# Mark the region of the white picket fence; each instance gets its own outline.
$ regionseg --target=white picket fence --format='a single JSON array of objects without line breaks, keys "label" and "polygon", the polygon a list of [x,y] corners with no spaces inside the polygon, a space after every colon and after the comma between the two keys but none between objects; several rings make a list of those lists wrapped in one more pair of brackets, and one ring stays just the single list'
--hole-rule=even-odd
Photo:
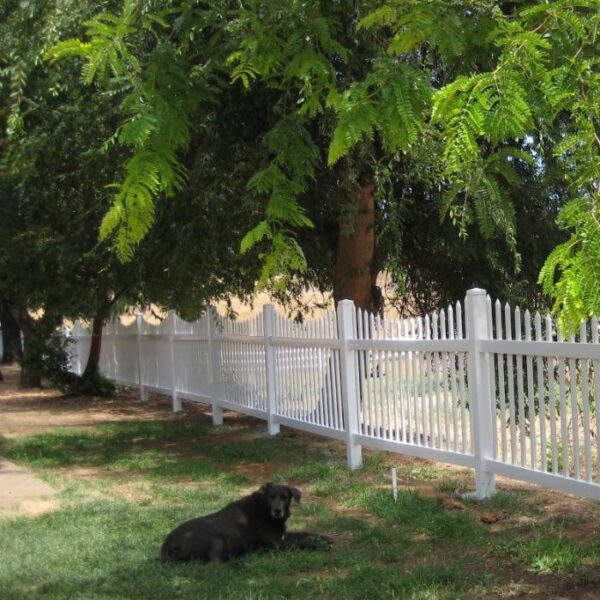
[{"label": "white picket fence", "polygon": [[[213,423],[222,424],[222,409],[230,409],[266,420],[270,434],[277,434],[281,424],[346,442],[348,465],[354,469],[361,464],[363,446],[475,468],[477,497],[486,497],[494,493],[497,474],[600,500],[600,441],[596,424],[600,408],[600,344],[597,318],[582,326],[579,335],[564,342],[551,319],[492,303],[483,289],[468,291],[464,311],[460,303],[426,317],[390,321],[356,310],[350,301],[341,301],[336,311],[315,322],[294,323],[277,314],[271,305],[264,306],[263,314],[242,323],[223,319],[212,310],[195,323],[184,322],[171,312],[158,327],[145,322],[141,315],[128,327],[115,320],[104,329],[101,370],[117,383],[138,386],[142,400],[148,391],[171,395],[174,410],[181,410],[181,399],[212,404]],[[77,322],[68,334],[74,338],[72,368],[81,374],[90,345],[90,332]]]}]

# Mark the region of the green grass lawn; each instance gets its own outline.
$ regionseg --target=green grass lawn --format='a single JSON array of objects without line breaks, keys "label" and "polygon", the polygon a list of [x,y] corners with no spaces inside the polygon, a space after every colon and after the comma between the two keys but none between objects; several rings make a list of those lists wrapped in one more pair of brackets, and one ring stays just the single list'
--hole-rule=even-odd
[{"label": "green grass lawn", "polygon": [[[211,427],[207,416],[197,415],[187,420],[114,424],[85,429],[66,429],[1,442],[0,454],[30,468],[59,490],[57,509],[38,516],[0,517],[0,599],[156,599],[395,598],[426,600],[519,597],[543,599],[575,597],[600,588],[600,541],[596,513],[548,513],[537,493],[519,490],[501,492],[491,502],[450,505],[443,500],[472,486],[472,473],[381,453],[366,453],[365,467],[352,473],[344,467],[344,446],[288,431],[273,439],[264,435],[264,425],[251,419],[236,419],[222,427]],[[317,531],[332,536],[337,543],[328,551],[259,552],[225,564],[164,565],[157,560],[160,544],[168,532],[181,521],[210,512],[258,487],[267,479],[295,484],[304,491],[303,503],[294,507],[289,529]],[[398,467],[401,489],[397,502],[392,499],[387,478],[391,464]],[[483,513],[495,515],[499,520],[491,525],[481,522]]]}]

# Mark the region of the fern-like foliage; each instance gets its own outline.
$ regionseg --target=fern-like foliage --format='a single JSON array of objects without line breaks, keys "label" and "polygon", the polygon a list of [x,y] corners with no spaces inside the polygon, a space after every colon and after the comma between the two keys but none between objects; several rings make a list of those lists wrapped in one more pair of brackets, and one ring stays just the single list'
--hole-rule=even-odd
[{"label": "fern-like foliage", "polygon": [[[573,229],[572,254],[564,248],[550,258],[543,277],[547,292],[556,295],[558,308],[571,314],[580,303],[588,313],[595,296],[587,288],[583,293],[573,277],[581,277],[588,262],[577,255],[593,256],[598,200],[600,96],[598,38],[600,27],[600,0],[563,0],[516,3],[510,15],[503,13],[507,6],[493,1],[397,0],[323,3],[317,0],[246,0],[240,4],[217,0],[207,3],[149,3],[142,0],[125,0],[119,15],[102,14],[87,22],[87,39],[62,41],[47,52],[49,59],[81,57],[83,80],[124,95],[118,141],[131,152],[122,181],[116,186],[115,204],[102,226],[103,235],[114,235],[121,256],[128,257],[153,221],[153,200],[157,194],[173,195],[185,182],[185,171],[178,157],[189,143],[191,128],[204,100],[214,101],[214,87],[224,86],[226,79],[269,103],[268,132],[260,137],[269,158],[247,185],[266,200],[265,220],[248,233],[242,245],[245,250],[258,243],[271,245],[265,257],[265,279],[273,275],[287,263],[301,269],[303,263],[293,230],[311,224],[298,202],[323,158],[317,144],[335,122],[326,159],[331,166],[366,139],[381,152],[412,154],[418,147],[424,133],[443,142],[441,187],[446,190],[443,210],[460,224],[475,218],[484,236],[502,235],[517,258],[513,212],[504,190],[519,183],[515,162],[534,159],[542,172],[545,157],[530,148],[529,139],[544,139],[544,147],[552,146],[575,198],[581,198],[577,219],[564,217],[562,223]],[[348,8],[360,19],[354,31]],[[20,84],[15,73],[14,89],[17,96]]]},{"label": "fern-like foliage", "polygon": [[118,132],[117,140],[131,150],[131,156],[125,165],[125,176],[120,183],[115,184],[116,192],[113,205],[104,218],[100,230],[101,240],[113,235],[116,250],[122,260],[131,260],[136,246],[145,236],[154,222],[154,204],[157,194],[172,196],[185,184],[185,170],[177,154],[188,145],[190,136],[190,116],[198,100],[196,91],[190,83],[189,66],[171,42],[164,41],[156,45],[147,58],[147,65],[142,69],[136,55],[135,41],[139,39],[139,28],[151,29],[155,26],[164,27],[166,22],[159,15],[144,15],[140,1],[125,0],[122,13],[118,15],[101,14],[86,23],[89,41],[69,40],[58,43],[46,53],[51,61],[79,55],[83,60],[82,79],[87,85],[97,81],[103,86],[129,90],[120,106],[125,119]]},{"label": "fern-like foliage", "polygon": [[346,154],[364,138],[373,139],[376,130],[381,134],[383,146],[391,153],[401,150],[405,151],[418,142],[418,137],[425,124],[424,118],[427,112],[431,97],[431,89],[421,72],[409,65],[382,58],[366,81],[355,83],[343,94],[335,93],[330,94],[329,103],[337,113],[337,122],[329,149],[328,162],[333,164]]},{"label": "fern-like foliage", "polygon": [[554,308],[559,315],[560,325],[564,332],[575,332],[579,327],[580,323],[592,316],[600,314],[600,233],[598,204],[585,197],[572,201],[562,210],[559,221],[563,227],[570,229],[572,233],[568,241],[556,247],[548,257],[540,274],[540,281],[546,293],[553,296],[555,300]]},{"label": "fern-like foliage", "polygon": [[89,41],[84,41],[77,39],[70,39],[59,42],[46,51],[46,58],[50,60],[57,60],[77,56],[84,58],[84,63],[81,73],[82,81],[88,85],[98,78],[105,84],[110,77],[134,79],[139,71],[140,67],[138,61],[130,47],[127,38],[135,33],[137,23],[141,15],[143,4],[140,0],[125,0],[121,14],[115,15],[108,13],[101,13],[85,23],[86,31]]},{"label": "fern-like foliage", "polygon": [[494,145],[506,140],[523,138],[532,125],[532,115],[526,91],[519,82],[519,78],[505,72],[494,72],[461,77],[443,88],[435,95],[432,122],[441,126],[446,141],[444,155],[446,166],[446,174],[451,178],[468,170],[479,160],[481,152],[480,141],[485,139]]},{"label": "fern-like foliage", "polygon": [[336,126],[329,149],[328,159],[329,165],[333,164],[364,138],[372,139],[377,121],[377,114],[376,105],[369,92],[369,87],[367,83],[358,83],[342,94],[330,94],[329,104],[336,109],[338,117]]},{"label": "fern-like foliage", "polygon": [[283,0],[275,0],[266,7],[264,3],[251,1],[236,14],[241,40],[237,49],[228,56],[227,63],[232,83],[241,82],[243,86],[250,89],[256,79],[271,89],[279,98],[274,111],[277,117],[275,124],[262,138],[263,145],[271,159],[248,183],[249,189],[266,198],[265,220],[254,227],[242,241],[242,252],[259,243],[270,250],[262,254],[263,266],[260,284],[285,287],[293,273],[306,270],[306,261],[294,235],[295,228],[313,226],[298,198],[306,192],[318,164],[322,159],[320,150],[311,134],[311,122],[323,114],[330,105],[327,100],[335,90],[337,74],[331,59],[346,60],[348,55],[346,48],[338,41],[339,23],[320,10],[317,3],[290,3]]},{"label": "fern-like foliage", "polygon": [[273,157],[272,161],[263,169],[257,172],[248,183],[248,188],[261,195],[267,196],[266,218],[250,231],[242,241],[241,248],[244,253],[257,243],[267,241],[270,245],[270,251],[264,257],[260,286],[269,283],[283,286],[293,272],[304,271],[306,267],[306,261],[302,252],[293,235],[293,228],[313,226],[304,209],[298,202],[298,196],[306,191],[320,156],[319,149],[314,143],[306,128],[301,115],[288,115],[281,118],[265,137],[264,143]]},{"label": "fern-like foliage", "polygon": [[[414,58],[433,51],[447,64],[456,65],[453,58],[483,48],[488,64],[480,60],[475,68],[461,71],[449,81],[439,85],[439,61],[429,69],[431,86],[435,89],[431,114],[417,114],[412,121],[433,126],[444,141],[443,174],[446,191],[441,213],[450,215],[465,235],[469,221],[475,217],[484,236],[502,235],[518,260],[513,211],[504,190],[519,183],[514,163],[535,158],[520,150],[534,134],[555,143],[554,152],[575,195],[584,198],[567,207],[560,218],[564,227],[574,229],[571,241],[557,249],[549,258],[541,277],[546,293],[554,295],[563,325],[574,328],[580,319],[599,309],[596,265],[600,263],[599,222],[596,218],[600,180],[600,99],[598,41],[600,26],[600,0],[560,0],[553,2],[532,2],[506,17],[494,3],[443,2],[436,0],[398,2],[391,0],[363,17],[358,28],[388,32],[387,53],[427,71],[427,64]],[[357,100],[363,103],[368,99],[376,108],[360,121],[364,134],[386,133],[380,119],[393,93],[386,88],[386,103],[378,106],[372,86],[366,91],[357,84]],[[353,131],[346,121],[352,107],[340,101],[340,126],[343,131]],[[352,137],[340,135],[336,142],[334,159],[346,152]],[[538,169],[544,170],[543,158],[537,153]]]},{"label": "fern-like foliage", "polygon": [[122,109],[127,118],[119,130],[118,138],[121,143],[131,148],[133,152],[125,167],[125,177],[118,187],[113,209],[106,215],[100,231],[101,239],[115,234],[116,248],[120,257],[126,260],[132,258],[135,247],[148,232],[154,221],[154,199],[160,192],[171,197],[185,185],[186,172],[178,157],[178,153],[188,145],[190,136],[189,116],[197,99],[187,80],[187,69],[181,62],[173,46],[165,42],[155,48],[143,75],[137,86],[124,100]]}]

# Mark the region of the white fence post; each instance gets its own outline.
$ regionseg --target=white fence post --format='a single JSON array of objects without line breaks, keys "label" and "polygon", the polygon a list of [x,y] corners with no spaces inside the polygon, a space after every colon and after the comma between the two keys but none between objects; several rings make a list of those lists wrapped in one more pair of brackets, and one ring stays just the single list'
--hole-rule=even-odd
[{"label": "white fence post", "polygon": [[119,318],[114,316],[107,320],[103,328],[102,334],[103,336],[102,342],[103,348],[107,351],[108,357],[106,368],[106,376],[115,383],[116,381],[116,362],[115,339],[115,319]]},{"label": "white fence post", "polygon": [[[72,361],[73,356],[69,348],[72,347],[72,343],[67,342],[72,336],[71,332],[63,321],[60,327],[60,332],[65,341],[65,348],[67,352],[68,358],[69,371],[71,371],[73,366]],[[0,326],[0,359],[3,354],[3,349],[1,337],[1,333],[2,331]]]},{"label": "white fence post", "polygon": [[472,423],[473,447],[476,464],[475,468],[476,488],[473,496],[480,499],[487,498],[495,493],[495,474],[486,470],[485,461],[494,458],[494,453],[495,399],[491,395],[489,355],[480,351],[480,340],[490,339],[490,335],[487,312],[486,290],[475,288],[467,291],[467,311],[468,333],[470,345],[468,356],[468,370]]},{"label": "white fence post", "polygon": [[223,408],[217,404],[220,396],[220,378],[221,366],[219,344],[217,337],[216,320],[216,316],[212,307],[208,307],[206,312],[208,339],[208,347],[210,371],[212,410],[212,421],[213,425],[223,425]]},{"label": "white fence post", "polygon": [[110,355],[109,364],[107,367],[107,372],[110,379],[115,383],[117,383],[119,374],[119,365],[117,359],[117,332],[120,321],[119,317],[113,317],[106,323],[106,334],[107,338],[106,342],[110,344]]},{"label": "white fence post", "polygon": [[339,338],[341,342],[340,356],[341,370],[341,387],[344,416],[344,427],[346,436],[347,458],[348,466],[353,469],[359,468],[362,464],[362,446],[354,442],[354,436],[359,433],[358,420],[358,379],[356,353],[349,346],[349,341],[355,339],[355,310],[354,303],[350,300],[343,300],[338,303],[337,312]]},{"label": "white fence post", "polygon": [[180,412],[182,409],[181,399],[177,397],[177,393],[175,359],[174,343],[175,327],[175,313],[173,310],[169,310],[167,319],[168,327],[168,338],[169,348],[170,364],[172,383],[171,387],[172,407],[174,412]]},{"label": "white fence post", "polygon": [[142,342],[142,337],[143,333],[142,328],[143,315],[139,311],[136,314],[136,334],[137,356],[138,380],[139,395],[141,401],[147,401],[147,395],[143,380],[143,373]]},{"label": "white fence post", "polygon": [[265,347],[266,373],[267,397],[268,425],[268,433],[271,435],[277,435],[280,431],[280,425],[274,422],[274,418],[276,413],[277,399],[276,371],[275,350],[272,343],[272,338],[274,334],[275,324],[275,317],[274,306],[270,304],[263,305],[263,316]]},{"label": "white fence post", "polygon": [[74,323],[73,330],[76,346],[75,371],[77,375],[82,376],[81,351],[81,339],[83,330],[80,319],[76,319]]}]

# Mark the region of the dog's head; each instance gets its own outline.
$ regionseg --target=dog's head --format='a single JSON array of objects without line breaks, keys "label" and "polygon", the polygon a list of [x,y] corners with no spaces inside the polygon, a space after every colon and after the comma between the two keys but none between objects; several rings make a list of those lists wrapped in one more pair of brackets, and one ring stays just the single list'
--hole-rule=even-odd
[{"label": "dog's head", "polygon": [[267,505],[268,511],[272,519],[286,521],[290,515],[290,504],[293,498],[296,502],[300,502],[301,496],[301,491],[296,488],[283,485],[279,485],[269,482],[262,486],[258,492],[262,494]]}]

